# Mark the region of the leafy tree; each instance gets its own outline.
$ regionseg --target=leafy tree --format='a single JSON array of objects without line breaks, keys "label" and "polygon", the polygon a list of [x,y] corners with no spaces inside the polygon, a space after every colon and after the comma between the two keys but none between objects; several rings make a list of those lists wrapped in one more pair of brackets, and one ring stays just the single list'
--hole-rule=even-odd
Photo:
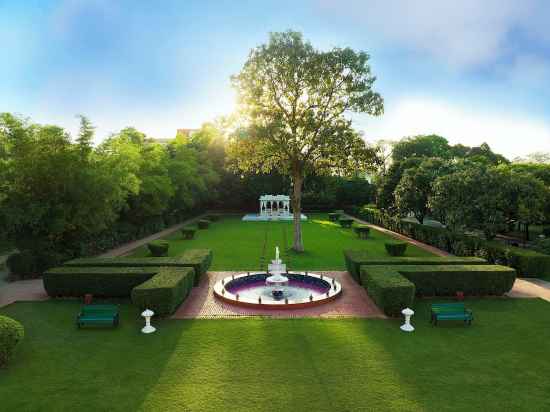
[{"label": "leafy tree", "polygon": [[506,227],[506,198],[504,188],[507,182],[503,175],[494,168],[487,168],[478,164],[476,168],[473,165],[440,177],[434,182],[432,195],[429,202],[429,206],[442,221],[453,229],[463,229],[470,228],[482,230],[487,239],[493,239],[500,231]]},{"label": "leafy tree", "polygon": [[443,137],[436,135],[421,135],[413,137],[404,138],[393,146],[392,158],[395,163],[413,157],[424,157],[448,159],[452,157],[452,153],[451,148],[447,140]]},{"label": "leafy tree", "polygon": [[357,171],[366,169],[374,158],[374,153],[351,127],[351,121],[344,116],[348,112],[361,112],[379,116],[383,111],[383,101],[379,94],[371,90],[375,80],[368,63],[369,57],[365,52],[356,52],[349,48],[335,48],[325,52],[317,50],[308,42],[304,41],[300,32],[271,33],[269,42],[252,50],[247,61],[239,74],[231,78],[237,91],[240,111],[247,129],[233,135],[228,151],[237,169],[246,172],[259,172],[268,173],[275,169],[291,177],[293,186],[294,239],[293,250],[300,252],[304,250],[300,222],[302,187],[306,175],[313,172],[324,173],[353,174]]},{"label": "leafy tree", "polygon": [[423,160],[418,167],[406,169],[395,191],[395,198],[398,211],[402,214],[412,213],[421,225],[429,211],[428,202],[432,192],[432,187],[435,180],[440,176],[449,172],[450,167],[447,161],[437,158]]},{"label": "leafy tree", "polygon": [[414,157],[399,161],[393,162],[388,169],[386,173],[379,175],[376,180],[377,190],[377,196],[376,203],[379,208],[392,211],[395,207],[395,191],[405,171],[409,169],[418,167],[422,163],[422,158]]}]

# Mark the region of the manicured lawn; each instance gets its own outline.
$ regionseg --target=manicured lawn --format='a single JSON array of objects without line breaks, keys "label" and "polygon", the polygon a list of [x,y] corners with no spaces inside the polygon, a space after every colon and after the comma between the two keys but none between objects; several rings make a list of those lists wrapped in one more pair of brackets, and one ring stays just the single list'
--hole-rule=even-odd
[{"label": "manicured lawn", "polygon": [[[372,229],[367,240],[360,240],[352,229],[343,229],[336,223],[329,221],[327,215],[311,215],[309,221],[303,223],[303,233],[305,252],[301,254],[290,252],[284,255],[285,235],[288,248],[292,245],[293,227],[291,222],[242,222],[240,216],[225,216],[221,221],[211,223],[209,230],[198,230],[194,240],[184,240],[180,231],[167,238],[170,243],[169,256],[179,255],[187,248],[210,248],[215,253],[211,270],[259,270],[265,239],[267,239],[267,259],[274,259],[275,246],[280,246],[282,258],[290,269],[299,270],[344,270],[343,249],[365,249],[374,257],[389,257],[383,243],[393,238]],[[406,256],[432,256],[432,254],[409,244]],[[131,256],[148,256],[150,252],[145,248],[140,248]]]},{"label": "manicured lawn", "polygon": [[229,320],[157,320],[158,333],[144,336],[138,332],[142,324],[133,306],[122,304],[122,325],[117,329],[76,330],[73,319],[80,305],[75,301],[56,301],[14,304],[0,311],[21,321],[26,327],[26,337],[14,360],[6,370],[0,370],[0,409],[7,411],[30,410],[59,411],[292,411],[427,410],[431,411],[514,410],[550,410],[550,362],[547,345],[550,340],[550,304],[540,300],[487,299],[467,302],[477,315],[473,326],[450,325],[433,328],[427,321],[428,301],[420,301],[414,321],[417,331],[409,335],[399,331],[400,320],[331,320],[309,319],[274,320],[264,319]]}]

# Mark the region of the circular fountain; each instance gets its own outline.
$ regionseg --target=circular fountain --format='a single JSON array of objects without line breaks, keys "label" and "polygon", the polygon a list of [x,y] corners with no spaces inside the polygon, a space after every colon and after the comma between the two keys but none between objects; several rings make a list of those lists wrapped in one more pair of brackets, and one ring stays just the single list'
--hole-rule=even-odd
[{"label": "circular fountain", "polygon": [[283,309],[300,308],[319,305],[332,300],[339,296],[342,290],[341,283],[330,277],[306,272],[289,272],[279,257],[279,250],[277,246],[275,259],[268,266],[267,272],[249,272],[244,274],[229,276],[217,282],[214,286],[214,293],[217,298],[226,302],[242,306],[248,306],[264,308]]}]

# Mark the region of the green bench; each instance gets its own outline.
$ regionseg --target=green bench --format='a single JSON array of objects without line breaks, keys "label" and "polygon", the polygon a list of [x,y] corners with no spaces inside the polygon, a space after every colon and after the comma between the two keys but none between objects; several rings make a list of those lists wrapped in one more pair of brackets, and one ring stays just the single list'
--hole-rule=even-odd
[{"label": "green bench", "polygon": [[443,320],[462,320],[470,326],[473,319],[473,314],[471,310],[465,308],[464,303],[441,303],[439,304],[432,304],[431,309],[431,322],[435,327],[438,321]]},{"label": "green bench", "polygon": [[87,325],[107,325],[116,327],[119,323],[119,313],[117,305],[101,305],[85,305],[81,310],[77,317],[76,323],[78,328]]}]

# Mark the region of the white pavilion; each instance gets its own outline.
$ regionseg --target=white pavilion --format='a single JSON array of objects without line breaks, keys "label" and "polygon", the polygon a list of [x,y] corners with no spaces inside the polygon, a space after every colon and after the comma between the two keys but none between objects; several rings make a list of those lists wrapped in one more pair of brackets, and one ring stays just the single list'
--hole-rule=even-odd
[{"label": "white pavilion", "polygon": [[[280,220],[293,220],[293,215],[290,210],[290,197],[287,195],[262,195],[259,200],[260,203],[259,208],[259,214],[247,214],[241,219],[244,221],[257,221]],[[307,216],[301,214],[301,220],[307,220]]]}]

